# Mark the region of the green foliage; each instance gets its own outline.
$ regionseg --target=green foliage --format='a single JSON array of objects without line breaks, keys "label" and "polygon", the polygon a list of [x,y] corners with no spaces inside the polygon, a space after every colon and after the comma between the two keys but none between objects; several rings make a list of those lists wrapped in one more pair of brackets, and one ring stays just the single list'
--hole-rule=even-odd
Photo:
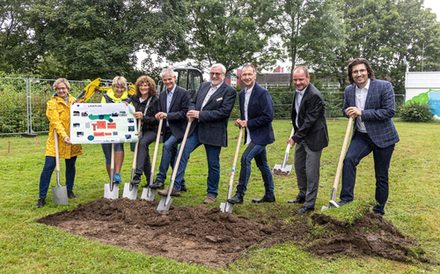
[{"label": "green foliage", "polygon": [[206,63],[210,65],[214,63],[221,63],[225,65],[228,72],[246,63],[273,64],[276,60],[277,47],[268,45],[269,40],[275,32],[275,28],[273,20],[273,1],[268,0],[262,1],[245,1],[243,2],[231,0],[199,0],[195,1],[189,1],[190,18],[192,31],[189,36],[193,39],[189,44],[191,51],[191,57],[202,63]]},{"label": "green foliage", "polygon": [[403,121],[414,122],[426,122],[432,120],[432,116],[433,116],[432,112],[430,108],[427,104],[421,104],[413,102],[411,102],[411,103],[403,105],[400,109],[399,114]]}]

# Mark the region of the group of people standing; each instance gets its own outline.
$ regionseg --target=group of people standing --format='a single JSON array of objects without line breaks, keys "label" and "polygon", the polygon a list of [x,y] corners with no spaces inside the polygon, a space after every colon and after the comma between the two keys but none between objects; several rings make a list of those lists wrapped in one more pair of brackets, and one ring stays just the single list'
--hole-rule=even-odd
[{"label": "group of people standing", "polygon": [[[169,190],[164,188],[168,168],[175,166],[177,151],[184,135],[187,123],[192,122],[178,167],[171,196],[180,196],[182,191],[186,191],[184,176],[191,153],[203,143],[208,164],[207,185],[205,204],[216,202],[220,177],[220,149],[227,146],[227,124],[236,100],[236,90],[225,83],[226,69],[223,64],[213,64],[210,69],[210,81],[202,84],[195,97],[191,98],[186,90],[176,85],[176,74],[169,68],[162,70],[161,77],[166,90],[157,96],[155,82],[148,76],[140,76],[136,82],[136,94],[128,97],[126,80],[122,77],[115,77],[110,91],[103,95],[102,103],[113,103],[124,102],[133,104],[136,110],[135,117],[142,121],[142,133],[139,142],[136,171],[132,183],[139,184],[143,172],[146,177],[146,185],[155,189],[162,189],[158,194],[167,195]],[[343,114],[356,120],[353,136],[344,163],[340,206],[353,201],[356,167],[362,158],[373,152],[376,177],[376,204],[373,208],[374,212],[383,215],[388,195],[388,171],[394,144],[400,140],[392,120],[395,112],[393,87],[389,82],[375,79],[374,73],[367,59],[356,58],[348,65],[348,77],[351,83],[344,91]],[[304,214],[315,209],[320,173],[320,160],[322,152],[329,142],[325,113],[325,102],[319,91],[310,81],[310,75],[307,67],[299,66],[293,70],[293,83],[296,90],[293,97],[291,116],[294,134],[286,141],[295,146],[294,164],[298,187],[298,195],[287,202],[302,204],[297,214]],[[274,181],[267,161],[266,146],[274,142],[275,138],[272,123],[274,116],[273,102],[269,92],[256,82],[257,71],[251,63],[242,67],[240,78],[242,90],[239,94],[240,118],[235,120],[234,125],[244,130],[246,148],[242,155],[239,179],[234,196],[227,201],[235,205],[243,202],[251,172],[251,162],[254,158],[263,180],[265,192],[262,198],[252,199],[254,203],[275,202]],[[69,107],[76,100],[69,94],[70,86],[66,79],[58,79],[53,86],[56,93],[48,103],[47,114],[50,124],[45,165],[40,180],[40,192],[37,207],[43,206],[54,164],[52,135],[54,130],[64,140],[61,158],[66,158],[66,175],[69,198],[74,198],[73,189],[76,156],[81,153],[81,146],[69,144]],[[163,144],[160,166],[155,180],[151,181],[151,166],[148,147],[150,143],[154,142],[160,120],[163,120],[162,132]],[[121,182],[120,173],[124,155],[122,143],[115,150],[115,183]],[[111,147],[103,145],[107,169],[110,173],[109,158]]]}]

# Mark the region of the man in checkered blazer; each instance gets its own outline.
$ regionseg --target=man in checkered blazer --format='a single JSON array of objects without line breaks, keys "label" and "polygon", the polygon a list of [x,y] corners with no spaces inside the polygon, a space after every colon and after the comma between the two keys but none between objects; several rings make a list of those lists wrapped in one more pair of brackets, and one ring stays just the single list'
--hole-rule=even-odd
[{"label": "man in checkered blazer", "polygon": [[388,173],[390,162],[395,144],[400,140],[392,119],[395,113],[395,100],[393,88],[390,82],[382,80],[376,80],[371,66],[367,60],[363,58],[356,58],[349,63],[348,68],[348,76],[351,84],[346,88],[344,93],[343,112],[345,116],[355,118],[355,124],[352,139],[345,158],[342,174],[342,186],[339,205],[343,205],[353,200],[356,175],[356,167],[364,157],[373,152],[376,183],[376,190],[375,194],[376,204],[373,208],[373,212],[380,215],[385,213],[384,209],[388,198]]}]

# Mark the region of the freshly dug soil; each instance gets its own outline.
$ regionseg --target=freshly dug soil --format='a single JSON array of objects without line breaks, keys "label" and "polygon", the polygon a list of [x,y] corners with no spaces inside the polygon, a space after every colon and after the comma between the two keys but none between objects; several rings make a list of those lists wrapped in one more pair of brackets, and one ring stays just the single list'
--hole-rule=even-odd
[{"label": "freshly dug soil", "polygon": [[[332,257],[338,254],[344,254],[352,256],[377,256],[399,261],[427,261],[423,256],[423,251],[414,240],[409,239],[397,231],[391,223],[373,214],[367,214],[351,225],[333,219],[326,215],[316,214],[311,215],[312,222],[307,221],[307,216],[293,217],[287,224],[270,216],[263,216],[258,219],[251,219],[233,214],[222,213],[218,208],[209,209],[201,205],[193,208],[172,206],[167,215],[156,213],[157,203],[140,200],[133,201],[126,199],[111,200],[102,199],[80,206],[72,211],[53,214],[37,220],[42,223],[59,227],[74,234],[81,235],[91,239],[120,246],[130,250],[140,251],[150,255],[158,255],[181,261],[198,263],[218,267],[228,265],[239,257],[251,247],[264,248],[280,243],[291,242],[298,244],[317,256]],[[324,233],[316,233],[316,227],[325,226]]]}]

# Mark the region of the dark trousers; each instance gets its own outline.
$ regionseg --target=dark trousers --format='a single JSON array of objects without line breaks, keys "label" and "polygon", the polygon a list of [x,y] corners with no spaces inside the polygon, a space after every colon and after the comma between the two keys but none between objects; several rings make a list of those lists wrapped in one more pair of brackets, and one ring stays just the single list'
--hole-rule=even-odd
[{"label": "dark trousers", "polygon": [[394,144],[385,148],[381,148],[375,145],[366,133],[355,132],[352,139],[344,161],[344,164],[342,174],[342,187],[340,197],[341,201],[345,201],[348,202],[354,200],[354,190],[356,175],[356,168],[359,163],[364,157],[373,152],[376,186],[375,197],[377,204],[374,208],[375,211],[383,214],[386,202],[387,202],[389,189],[388,180],[388,173],[391,159],[394,148]]},{"label": "dark trousers", "polygon": [[[45,156],[45,163],[40,177],[39,190],[39,198],[46,198],[46,197],[52,174],[56,166],[56,158],[51,156]],[[66,168],[65,175],[67,191],[70,192],[73,190],[74,182],[76,171],[75,165],[77,157],[76,156],[69,159],[65,159],[65,164]]]},{"label": "dark trousers", "polygon": [[151,183],[150,182],[151,170],[151,165],[149,153],[149,145],[153,142],[155,141],[156,136],[156,132],[152,131],[144,131],[139,141],[138,148],[136,163],[136,168],[135,172],[136,176],[141,176],[143,172],[146,176],[147,184]]},{"label": "dark trousers", "polygon": [[241,166],[239,179],[239,183],[237,186],[237,193],[243,195],[244,195],[247,189],[247,185],[250,177],[251,171],[251,163],[252,159],[255,159],[257,166],[260,170],[264,182],[265,190],[265,194],[268,198],[274,196],[274,183],[271,171],[269,167],[267,162],[266,151],[266,145],[258,145],[251,142],[247,147],[243,154],[241,158]]}]

